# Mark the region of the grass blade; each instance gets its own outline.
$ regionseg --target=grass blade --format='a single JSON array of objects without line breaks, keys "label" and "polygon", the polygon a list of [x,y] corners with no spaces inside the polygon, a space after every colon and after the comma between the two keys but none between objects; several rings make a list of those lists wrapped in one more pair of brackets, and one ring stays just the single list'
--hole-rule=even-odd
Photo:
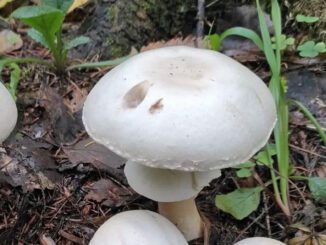
[{"label": "grass blade", "polygon": [[313,115],[306,106],[301,103],[301,102],[294,100],[289,100],[289,103],[298,107],[311,122],[316,128],[317,131],[322,139],[325,146],[326,146],[326,134],[323,129],[319,123]]},{"label": "grass blade", "polygon": [[234,27],[229,29],[228,29],[224,32],[221,35],[221,41],[225,38],[229,36],[234,35],[240,36],[248,39],[255,43],[261,50],[264,50],[263,45],[263,43],[261,39],[257,33],[249,29],[241,27]]}]

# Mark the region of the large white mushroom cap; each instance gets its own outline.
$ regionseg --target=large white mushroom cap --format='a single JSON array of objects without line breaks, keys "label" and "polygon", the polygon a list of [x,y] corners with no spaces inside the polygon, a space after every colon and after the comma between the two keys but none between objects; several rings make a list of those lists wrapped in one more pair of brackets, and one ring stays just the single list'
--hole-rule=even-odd
[{"label": "large white mushroom cap", "polygon": [[83,121],[87,131],[94,140],[104,145],[116,153],[134,162],[152,167],[173,169],[187,171],[204,171],[223,168],[235,165],[247,160],[262,147],[266,144],[276,120],[276,110],[273,98],[267,87],[260,78],[244,66],[232,59],[218,52],[181,46],[152,50],[136,55],[107,73],[96,85],[89,95],[85,103],[83,115]]},{"label": "large white mushroom cap", "polygon": [[279,241],[273,239],[262,237],[255,237],[251,238],[248,238],[240,241],[234,244],[235,245],[285,245],[285,244]]},{"label": "large white mushroom cap", "polygon": [[117,214],[104,223],[97,231],[90,242],[90,245],[186,245],[188,244],[179,230],[172,223],[162,216],[156,213],[149,211],[136,210],[134,211],[128,211]]},{"label": "large white mushroom cap", "polygon": [[190,172],[166,169],[162,169],[149,167],[129,161],[127,161],[124,171],[130,186],[138,193],[155,201],[162,202],[175,202],[185,200],[197,196],[198,193],[214,179],[219,177],[221,174],[220,170],[215,170],[196,172]]},{"label": "large white mushroom cap", "polygon": [[16,124],[18,115],[17,108],[15,102],[10,94],[4,85],[0,82],[0,143],[2,143],[10,134],[14,128]]}]

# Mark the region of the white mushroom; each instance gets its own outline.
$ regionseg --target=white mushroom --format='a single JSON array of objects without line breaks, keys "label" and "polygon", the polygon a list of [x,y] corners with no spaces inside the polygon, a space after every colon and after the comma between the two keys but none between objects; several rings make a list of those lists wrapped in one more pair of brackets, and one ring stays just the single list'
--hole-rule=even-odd
[{"label": "white mushroom", "polygon": [[0,144],[8,137],[16,125],[18,113],[17,112],[17,108],[15,102],[10,94],[4,85],[0,82]]},{"label": "white mushroom", "polygon": [[135,163],[131,161],[127,161],[125,168],[125,174],[129,184],[136,192],[153,200],[158,202],[159,212],[170,220],[172,220],[183,233],[187,240],[191,240],[200,237],[202,233],[202,225],[201,218],[198,212],[194,199],[201,190],[210,183],[211,180],[218,178],[221,174],[220,169],[203,172],[189,172],[177,170],[163,169],[148,167],[144,165]]},{"label": "white mushroom", "polygon": [[285,245],[285,244],[279,241],[273,239],[262,237],[255,237],[251,238],[248,238],[240,241],[234,244],[235,245]]},{"label": "white mushroom", "polygon": [[188,244],[180,232],[172,223],[162,216],[156,213],[149,211],[136,210],[132,211],[128,211],[117,214],[104,223],[97,231],[90,242],[90,245],[186,245]]},{"label": "white mushroom", "polygon": [[[103,77],[89,94],[84,107],[83,119],[86,130],[94,140],[104,145],[116,153],[130,160],[126,167],[126,174],[131,187],[151,198],[165,200],[167,194],[171,196],[168,201],[159,203],[159,210],[181,229],[188,241],[201,235],[202,227],[193,197],[215,176],[219,176],[218,172],[209,173],[210,170],[216,170],[236,165],[247,160],[266,144],[276,121],[276,109],[273,98],[266,85],[253,72],[234,60],[218,52],[187,47],[178,46],[158,49],[145,52],[131,58],[111,71]],[[187,204],[186,210],[193,210],[184,214],[183,220],[191,220],[196,231],[184,231],[179,217],[174,220],[174,215],[183,204]],[[198,179],[196,172],[205,172],[200,175],[207,177],[203,185],[194,184],[189,178]],[[157,185],[162,184],[157,197],[147,193],[149,189]],[[186,189],[180,196],[169,189],[178,187]],[[140,182],[134,181],[145,174],[148,178]],[[184,181],[178,184],[177,179],[181,176]],[[145,188],[139,188],[138,183],[143,183]],[[157,178],[159,172],[165,177]],[[132,177],[131,168],[134,172],[134,178]],[[189,173],[180,174],[181,170]],[[192,186],[183,187],[187,183]],[[176,170],[175,175],[171,170]],[[169,178],[168,182],[163,180]],[[153,168],[146,168],[141,165]]]}]

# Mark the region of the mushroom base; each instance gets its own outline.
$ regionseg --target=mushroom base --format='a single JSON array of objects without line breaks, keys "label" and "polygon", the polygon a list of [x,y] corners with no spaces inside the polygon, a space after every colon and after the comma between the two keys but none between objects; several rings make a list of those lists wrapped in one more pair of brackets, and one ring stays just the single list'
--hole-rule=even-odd
[{"label": "mushroom base", "polygon": [[159,213],[167,218],[178,227],[178,229],[182,232],[188,242],[189,241],[202,237],[203,233],[203,223],[200,215],[197,208],[194,198],[189,199],[177,202],[159,202],[158,205]]}]

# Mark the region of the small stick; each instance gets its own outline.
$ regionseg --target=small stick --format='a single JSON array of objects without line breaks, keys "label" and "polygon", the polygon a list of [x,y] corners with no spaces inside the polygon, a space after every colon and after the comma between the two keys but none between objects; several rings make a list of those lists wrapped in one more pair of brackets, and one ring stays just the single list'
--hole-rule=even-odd
[{"label": "small stick", "polygon": [[265,191],[263,191],[263,197],[264,209],[266,214],[265,218],[266,224],[268,235],[268,237],[271,237],[272,233],[271,230],[270,221],[270,217],[268,211],[269,210],[267,204],[268,200],[267,202],[267,197]]},{"label": "small stick", "polygon": [[198,46],[200,41],[204,35],[204,29],[205,11],[205,0],[198,0],[197,5],[197,26],[196,30],[197,44],[197,48]]}]

